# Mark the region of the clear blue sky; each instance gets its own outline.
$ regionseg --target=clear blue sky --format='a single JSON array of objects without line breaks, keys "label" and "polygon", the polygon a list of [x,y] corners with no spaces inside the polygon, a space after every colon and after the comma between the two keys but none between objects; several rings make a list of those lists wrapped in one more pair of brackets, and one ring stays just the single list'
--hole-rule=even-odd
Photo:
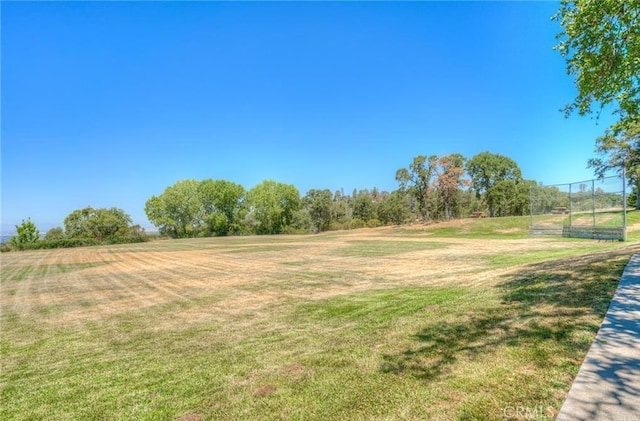
[{"label": "clear blue sky", "polygon": [[550,18],[558,8],[557,2],[270,2],[262,3],[192,2],[81,2],[39,3],[1,2],[2,151],[2,224],[5,231],[29,217],[43,230],[59,224],[73,210],[88,206],[122,208],[143,226],[150,226],[144,214],[144,202],[178,180],[214,178],[234,181],[249,189],[266,178],[295,185],[303,195],[311,188],[351,191],[355,188],[397,189],[394,173],[418,155],[460,153],[468,157],[486,150],[513,158],[519,165],[525,178],[551,184],[593,178],[585,163],[593,155],[594,141],[614,120],[607,114],[598,121],[576,115],[566,119],[559,110],[575,96],[573,81],[566,73],[564,60],[552,49],[560,26]]}]

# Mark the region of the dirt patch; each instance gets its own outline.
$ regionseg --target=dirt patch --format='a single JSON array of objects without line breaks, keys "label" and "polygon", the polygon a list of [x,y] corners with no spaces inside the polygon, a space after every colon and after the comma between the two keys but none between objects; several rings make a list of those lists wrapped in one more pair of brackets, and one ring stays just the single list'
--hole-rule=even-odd
[{"label": "dirt patch", "polygon": [[255,391],[253,395],[254,397],[258,398],[270,395],[276,392],[277,388],[274,384],[269,384],[262,387]]}]

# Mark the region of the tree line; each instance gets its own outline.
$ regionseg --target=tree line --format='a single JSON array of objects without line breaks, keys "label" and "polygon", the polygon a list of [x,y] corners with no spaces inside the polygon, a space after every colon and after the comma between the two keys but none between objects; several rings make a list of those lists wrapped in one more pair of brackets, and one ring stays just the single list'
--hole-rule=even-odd
[{"label": "tree line", "polygon": [[529,189],[549,189],[531,180],[524,180],[516,162],[505,156],[483,151],[470,159],[458,154],[439,156],[416,156],[406,168],[398,169],[395,176],[399,188],[390,192],[375,189],[354,190],[350,195],[341,190],[333,192],[328,189],[311,189],[303,197],[294,185],[267,180],[248,190],[236,183],[225,180],[182,180],[166,188],[164,192],[147,200],[145,210],[148,219],[164,235],[176,238],[233,235],[320,232],[330,230],[360,228],[420,221],[424,222],[466,217],[475,212],[485,213],[491,216],[526,215],[529,211]]},{"label": "tree line", "polygon": [[[242,185],[226,180],[180,180],[146,201],[144,210],[148,219],[158,230],[160,235],[178,238],[260,234],[305,233],[421,222],[446,220],[484,214],[490,217],[527,215],[530,211],[530,196],[536,197],[535,212],[549,212],[558,207],[567,207],[567,196],[555,187],[548,187],[524,178],[516,162],[506,156],[483,151],[469,159],[460,154],[416,156],[407,167],[398,169],[394,175],[399,187],[390,193],[377,188],[354,190],[349,194],[342,190],[310,189],[303,197],[295,186],[267,179],[247,191]],[[73,211],[64,220],[64,227],[51,228],[42,239],[34,223],[29,219],[16,226],[16,234],[2,250],[66,247],[146,241],[148,237],[140,225],[133,225],[131,217],[119,208],[86,208]]]},{"label": "tree line", "polygon": [[54,248],[58,248],[123,243],[143,242],[149,239],[144,230],[138,225],[134,225],[130,216],[121,209],[117,208],[97,208],[88,207],[72,211],[64,220],[64,228],[60,227],[51,228],[42,238],[37,227],[29,218],[16,227],[16,235],[11,238],[8,243],[2,245],[1,251]]}]

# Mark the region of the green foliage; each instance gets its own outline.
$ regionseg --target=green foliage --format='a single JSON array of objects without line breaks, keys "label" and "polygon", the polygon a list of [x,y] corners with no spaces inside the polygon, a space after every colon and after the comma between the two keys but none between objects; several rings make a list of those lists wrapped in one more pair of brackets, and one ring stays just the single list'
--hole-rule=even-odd
[{"label": "green foliage", "polygon": [[367,221],[376,217],[376,204],[371,196],[367,195],[360,195],[355,198],[353,206],[353,217],[365,221]]},{"label": "green foliage", "polygon": [[33,222],[29,218],[25,221],[23,219],[21,224],[16,226],[17,235],[11,238],[10,241],[11,245],[19,249],[23,249],[27,247],[31,244],[38,242],[40,235],[39,231]]},{"label": "green foliage", "polygon": [[378,208],[378,219],[384,224],[394,224],[399,225],[405,223],[410,218],[409,203],[408,196],[401,191],[395,191],[390,194],[387,199],[380,204]]},{"label": "green foliage", "polygon": [[[630,124],[617,135],[611,130],[607,130],[603,136],[599,137],[596,141],[596,153],[599,157],[588,160],[588,166],[594,169],[595,175],[601,178],[611,171],[616,171],[619,175],[624,170],[626,179],[630,185],[634,186],[636,192],[640,189],[640,122]],[[636,209],[640,209],[640,201],[637,194],[635,204]]]},{"label": "green foliage", "polygon": [[319,232],[327,230],[332,220],[332,193],[327,189],[322,190],[310,189],[303,199],[303,203],[306,209],[307,208],[312,221],[312,224],[315,232]]},{"label": "green foliage", "polygon": [[438,157],[434,155],[429,156],[419,155],[414,158],[408,169],[404,168],[400,169],[396,172],[396,180],[399,184],[402,191],[406,191],[415,198],[422,217],[424,221],[429,220],[430,201],[433,190],[433,178],[436,174],[438,162]]},{"label": "green foliage", "polygon": [[291,228],[293,232],[304,233],[309,233],[312,226],[312,222],[311,217],[307,209],[302,208],[294,212],[292,217]]},{"label": "green foliage", "polygon": [[204,222],[204,213],[201,201],[198,195],[199,182],[192,179],[180,181],[169,187],[159,196],[153,196],[145,203],[145,212],[149,221],[159,228],[161,234],[179,238],[191,237],[195,237],[202,226]]},{"label": "green foliage", "polygon": [[563,30],[558,36],[559,42],[556,48],[566,60],[568,73],[574,77],[578,93],[573,102],[565,108],[567,114],[577,110],[580,115],[592,113],[592,103],[599,103],[601,108],[609,104],[615,105],[621,121],[613,127],[617,130],[627,128],[631,123],[638,123],[640,116],[640,30],[640,1],[604,0],[597,1],[581,0],[562,0],[560,8],[554,17],[563,26]]},{"label": "green foliage", "polygon": [[103,240],[118,237],[128,236],[131,222],[131,217],[122,210],[117,208],[105,209],[107,208],[93,209],[91,206],[86,208],[74,211],[65,218],[64,222],[66,238],[93,238],[99,240]]},{"label": "green foliage", "polygon": [[65,238],[65,234],[63,229],[60,227],[54,227],[49,230],[45,235],[44,239],[45,241],[49,241],[60,240]]},{"label": "green foliage", "polygon": [[208,179],[203,181],[198,185],[197,190],[198,196],[201,202],[202,210],[204,214],[204,219],[208,234],[222,235],[226,235],[233,231],[237,230],[237,225],[241,219],[241,211],[244,205],[245,189],[241,185],[225,180],[216,180]]},{"label": "green foliage", "polygon": [[270,180],[266,180],[250,190],[247,195],[247,200],[249,211],[247,218],[248,223],[252,226],[257,234],[275,234],[283,232],[284,229],[292,223],[293,219],[293,215],[300,207],[300,198],[299,191],[292,185],[277,182]]},{"label": "green foliage", "polygon": [[471,183],[475,191],[478,196],[484,196],[488,206],[491,218],[496,215],[496,209],[508,193],[515,193],[515,187],[522,179],[521,172],[517,164],[511,159],[499,154],[493,154],[489,152],[483,152],[476,155],[467,162],[466,169],[471,178]]},{"label": "green foliage", "polygon": [[530,185],[530,196],[532,201],[533,213],[536,214],[548,214],[552,213],[553,209],[559,207],[569,208],[569,198],[568,193],[560,191],[559,187],[553,186],[543,186],[536,183]]},{"label": "green foliage", "polygon": [[366,222],[363,220],[359,219],[355,218],[357,219],[352,219],[348,224],[348,228],[351,229],[356,229],[363,228],[367,226]]},{"label": "green foliage", "polygon": [[376,218],[372,218],[367,221],[367,227],[371,228],[375,228],[383,225],[381,221]]},{"label": "green foliage", "polygon": [[111,237],[102,239],[92,238],[65,238],[50,240],[42,240],[37,242],[24,245],[20,250],[38,250],[45,249],[68,248],[118,244],[140,243],[149,241],[150,238],[144,234],[140,234],[136,235],[127,235],[116,237]]}]

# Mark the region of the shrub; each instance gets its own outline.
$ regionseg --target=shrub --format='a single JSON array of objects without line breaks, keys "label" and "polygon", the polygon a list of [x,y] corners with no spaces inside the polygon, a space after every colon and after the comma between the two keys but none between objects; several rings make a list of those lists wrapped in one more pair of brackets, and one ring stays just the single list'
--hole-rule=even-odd
[{"label": "shrub", "polygon": [[381,221],[375,218],[374,218],[367,221],[367,227],[371,228],[375,228],[381,226],[383,226],[382,225]]},{"label": "shrub", "polygon": [[335,222],[335,221],[329,224],[328,230],[331,231],[342,230],[346,229],[347,225],[339,222]]},{"label": "shrub", "polygon": [[360,219],[359,219],[355,218],[357,219],[352,219],[349,223],[349,228],[352,229],[357,229],[366,227],[366,222]]},{"label": "shrub", "polygon": [[[103,245],[123,244],[145,242],[150,241],[151,238],[145,234],[141,234],[143,235],[116,237],[100,240],[93,238],[66,238],[51,240],[43,240],[32,243],[24,244],[18,249],[23,250],[37,250],[44,249],[67,248],[92,246]],[[10,245],[3,244],[0,248],[2,252],[12,251],[16,249]]]},{"label": "shrub", "polygon": [[64,230],[60,227],[55,227],[48,230],[44,238],[45,241],[50,241],[64,239],[65,237]]}]

